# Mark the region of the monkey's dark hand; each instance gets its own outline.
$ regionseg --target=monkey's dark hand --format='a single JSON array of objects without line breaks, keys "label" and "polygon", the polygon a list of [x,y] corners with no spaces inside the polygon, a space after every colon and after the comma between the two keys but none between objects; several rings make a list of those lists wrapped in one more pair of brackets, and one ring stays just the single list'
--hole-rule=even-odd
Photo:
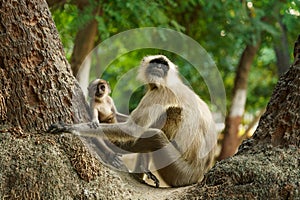
[{"label": "monkey's dark hand", "polygon": [[50,126],[47,131],[48,133],[57,134],[64,132],[72,132],[71,127],[63,123],[57,123],[59,124],[54,124],[50,125]]},{"label": "monkey's dark hand", "polygon": [[94,122],[90,122],[88,125],[90,129],[97,129],[99,127],[100,123],[96,121],[92,121]]}]

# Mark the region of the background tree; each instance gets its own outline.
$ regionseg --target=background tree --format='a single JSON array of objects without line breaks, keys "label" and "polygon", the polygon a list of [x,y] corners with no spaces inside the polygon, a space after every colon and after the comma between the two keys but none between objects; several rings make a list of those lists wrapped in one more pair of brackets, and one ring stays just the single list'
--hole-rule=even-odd
[{"label": "background tree", "polygon": [[[240,136],[240,127],[244,113],[244,110],[247,98],[245,96],[248,83],[248,77],[250,74],[250,66],[257,64],[254,62],[254,57],[252,57],[252,61],[244,58],[253,56],[258,53],[261,39],[263,36],[262,47],[268,44],[268,40],[266,38],[271,36],[274,40],[277,69],[279,75],[286,71],[290,61],[290,55],[287,42],[287,37],[283,22],[282,24],[283,13],[292,8],[290,7],[284,7],[290,3],[284,2],[278,3],[274,1],[262,1],[257,4],[247,1],[242,1],[243,5],[241,9],[245,8],[246,17],[245,15],[241,17],[244,21],[248,21],[249,25],[252,24],[253,28],[245,29],[250,33],[250,37],[248,39],[254,38],[254,44],[256,41],[257,45],[248,45],[242,55],[238,64],[233,90],[231,105],[225,123],[224,138],[221,152],[219,156],[219,160],[234,155],[244,136]],[[268,15],[266,11],[274,8],[275,11]],[[244,96],[240,94],[241,88],[244,92]],[[249,53],[245,53],[247,49]],[[251,85],[254,82],[250,82]]]},{"label": "background tree", "polygon": [[[88,55],[97,44],[106,39],[113,34],[130,29],[143,26],[169,26],[170,21],[165,15],[160,5],[165,3],[165,1],[158,2],[154,1],[150,3],[143,1],[106,1],[88,0],[72,1],[61,3],[49,0],[49,4],[53,7],[54,17],[55,20],[60,22],[62,17],[67,17],[61,12],[66,6],[66,11],[76,23],[72,23],[71,27],[77,27],[76,30],[76,36],[73,38],[74,44],[70,59],[70,63],[72,68],[73,73],[77,78],[85,94],[87,93],[86,89],[89,83],[90,59]],[[175,21],[172,25],[176,25]],[[61,29],[65,29],[64,25]]]},{"label": "background tree", "polygon": [[218,160],[221,160],[229,157],[235,154],[239,145],[240,145],[242,139],[239,135],[239,127],[242,121],[242,118],[245,111],[245,107],[247,95],[247,89],[249,72],[255,56],[259,48],[259,43],[257,40],[256,44],[251,45],[251,44],[247,45],[241,57],[238,65],[235,79],[234,83],[233,94],[233,98],[231,102],[231,106],[228,114],[226,117],[225,122],[224,139],[222,143],[222,148]]},{"label": "background tree", "polygon": [[151,188],[136,182],[127,175],[110,170],[99,163],[87,150],[78,138],[67,134],[59,136],[54,136],[43,133],[49,125],[58,121],[75,122],[85,121],[88,119],[83,96],[65,58],[59,38],[45,1],[41,0],[11,1],[0,4],[0,58],[1,74],[0,117],[1,121],[0,136],[0,172],[1,176],[0,191],[0,198],[21,199],[50,199],[65,198],[82,199],[87,198],[104,199],[109,198],[130,199],[153,199],[197,197],[206,199],[215,197],[232,198],[299,198],[299,145],[300,123],[299,119],[300,67],[300,41],[299,37],[294,52],[295,60],[294,64],[290,69],[280,80],[275,90],[267,109],[253,138],[244,142],[236,156],[220,162],[208,173],[202,183],[190,187],[164,190],[159,190]]},{"label": "background tree", "polygon": [[[191,37],[201,44],[213,57],[223,76],[225,86],[227,91],[232,91],[234,83],[235,74],[242,52],[246,45],[250,44],[258,39],[258,33],[261,33],[261,47],[258,52],[257,57],[254,61],[254,66],[250,72],[249,83],[249,91],[247,95],[246,111],[252,114],[265,107],[275,83],[277,82],[276,73],[276,57],[273,49],[276,41],[278,41],[280,30],[277,23],[279,14],[288,32],[287,38],[289,43],[292,43],[297,34],[297,27],[300,27],[300,23],[297,17],[299,10],[299,2],[290,0],[281,2],[275,1],[261,1],[257,2],[241,1],[227,1],[223,2],[213,1],[194,0],[190,1],[154,1],[150,4],[143,1],[130,1],[124,2],[120,1],[100,2],[100,5],[103,11],[103,15],[97,17],[98,25],[98,35],[95,40],[96,44],[115,34],[132,28],[152,26],[167,27],[183,32]],[[64,45],[69,61],[71,56],[76,33],[79,27],[87,23],[87,20],[93,18],[90,12],[79,12],[77,6],[70,1],[62,7],[56,6],[52,9],[53,15]],[[104,78],[108,78],[115,77],[132,66],[132,63],[139,63],[141,53],[127,55],[122,60],[122,65],[114,65],[110,68],[107,77],[104,73]],[[201,83],[201,77],[197,77],[189,75],[190,67],[183,67],[181,73],[187,76],[188,79],[196,92],[209,101],[210,99],[209,95],[205,88]],[[228,92],[228,103],[232,98],[232,94]],[[110,80],[112,86],[117,81]],[[275,6],[278,11],[270,12],[270,10],[275,10]],[[248,18],[251,11],[252,18]],[[288,54],[291,61],[291,53]],[[90,78],[94,78],[92,73]],[[242,123],[248,123],[246,120]]]},{"label": "background tree", "polygon": [[217,163],[214,168],[207,173],[203,181],[198,185],[187,190],[185,194],[177,199],[188,199],[198,197],[201,199],[228,199],[293,199],[297,199],[300,197],[299,192],[299,177],[300,122],[299,120],[300,106],[300,36],[299,34],[294,50],[294,61],[293,65],[280,79],[274,90],[270,101],[264,114],[261,119],[252,139],[246,140],[241,146],[237,154],[230,158]]},{"label": "background tree", "polygon": [[[297,34],[296,27],[300,27],[298,18],[300,3],[292,0],[278,2],[274,0],[270,1],[265,0],[257,2],[247,1],[227,1],[223,2],[213,1],[191,1],[172,1],[154,2],[150,4],[146,2],[122,2],[118,1],[102,2],[95,1],[82,12],[76,4],[66,3],[66,9],[54,13],[55,19],[62,33],[66,30],[65,26],[59,26],[61,17],[66,18],[66,12],[73,16],[75,22],[72,26],[80,27],[88,21],[96,18],[99,32],[97,37],[91,39],[83,38],[96,44],[112,35],[128,29],[147,26],[155,26],[172,28],[185,33],[197,41],[212,55],[223,76],[225,87],[227,92],[228,110],[225,122],[225,128],[221,136],[222,142],[222,147],[219,159],[227,158],[235,153],[242,140],[253,133],[250,125],[257,126],[255,122],[267,103],[278,77],[286,70],[291,60],[291,50],[287,43],[293,41]],[[119,75],[125,73],[133,66],[137,66],[141,57],[147,54],[160,53],[170,55],[170,52],[142,50],[131,53],[111,64],[102,77],[109,80],[113,89]],[[181,66],[180,73],[184,75],[194,89],[206,102],[210,102],[210,95],[200,76],[195,76],[191,66],[179,59],[174,57],[174,62]],[[131,99],[130,110],[134,109],[143,93],[143,89],[139,89]],[[118,107],[123,111],[122,99],[117,90],[114,97]],[[101,7],[101,16],[95,16],[91,11],[97,5]],[[88,54],[87,48],[79,48],[83,56]],[[97,78],[92,74],[98,69],[91,69],[90,79]],[[88,81],[81,83],[84,92],[87,87]],[[75,5],[77,13],[67,7],[69,5]],[[130,84],[122,90],[130,90]],[[79,46],[75,40],[75,47]],[[83,62],[84,56],[78,64]],[[83,44],[89,44],[86,40]],[[88,27],[87,31],[93,30]],[[72,56],[78,58],[81,56]]]}]

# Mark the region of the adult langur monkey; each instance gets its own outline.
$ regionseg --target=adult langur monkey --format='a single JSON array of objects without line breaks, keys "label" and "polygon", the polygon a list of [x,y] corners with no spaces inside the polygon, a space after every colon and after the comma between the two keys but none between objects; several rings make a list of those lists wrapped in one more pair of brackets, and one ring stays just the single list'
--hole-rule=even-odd
[{"label": "adult langur monkey", "polygon": [[[148,90],[135,110],[131,114],[128,120],[124,123],[110,124],[96,124],[90,123],[71,125],[63,125],[59,124],[50,126],[50,132],[69,132],[80,136],[103,137],[105,136],[111,140],[120,142],[135,141],[127,149],[132,152],[139,153],[145,157],[151,156],[151,157],[156,168],[149,171],[157,171],[164,181],[169,185],[173,187],[186,186],[201,181],[205,172],[210,168],[213,160],[217,137],[216,136],[215,124],[208,107],[190,88],[183,84],[178,75],[177,68],[169,59],[162,55],[156,55],[154,56],[148,56],[143,59],[139,71],[138,78],[148,85]],[[148,173],[148,163],[141,162],[137,168],[137,172]],[[160,185],[156,181],[155,177],[149,176],[156,182],[156,186]]]}]

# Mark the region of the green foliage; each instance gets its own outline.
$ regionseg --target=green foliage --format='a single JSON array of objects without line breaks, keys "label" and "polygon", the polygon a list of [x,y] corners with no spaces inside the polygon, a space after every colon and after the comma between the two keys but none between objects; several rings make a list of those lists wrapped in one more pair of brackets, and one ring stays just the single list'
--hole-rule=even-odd
[{"label": "green foliage", "polygon": [[78,10],[76,6],[71,4],[64,4],[63,6],[54,10],[50,10],[52,11],[52,15],[55,22],[57,28],[59,32],[62,43],[63,43],[67,58],[70,58],[73,48],[75,35],[78,29],[77,23],[76,20],[78,17]]},{"label": "green foliage", "polygon": [[246,110],[249,112],[254,113],[260,108],[264,108],[269,100],[275,85],[277,81],[277,72],[275,64],[276,60],[275,54],[273,50],[267,47],[263,47],[258,54],[259,59],[256,59],[251,70],[249,79]]},{"label": "green foliage", "polygon": [[[104,2],[101,4],[101,8],[104,14],[97,17],[99,24],[99,29],[101,41],[119,32],[134,28],[141,27],[150,27],[155,26],[172,27],[178,30],[180,30],[182,27],[177,24],[176,21],[172,21],[165,13],[162,5],[166,2],[164,1],[137,1],[131,0],[132,1],[113,0],[115,1]],[[172,2],[171,0],[167,2]]]},{"label": "green foliage", "polygon": [[[249,79],[247,103],[247,110],[251,112],[260,109],[266,105],[277,79],[276,70],[276,59],[273,49],[283,33],[280,24],[287,30],[287,35],[290,46],[291,60],[293,44],[300,30],[300,0],[288,0],[284,1],[270,0],[253,1],[249,0],[235,1],[219,0],[221,1],[199,0],[176,1],[172,0],[136,1],[132,0],[128,1],[117,0],[109,1],[102,1],[90,0],[90,5],[81,11],[73,3],[67,3],[62,8],[52,11],[55,22],[60,34],[68,56],[71,54],[76,30],[88,21],[93,18],[92,11],[96,6],[100,6],[100,15],[95,17],[98,22],[99,37],[97,38],[99,42],[120,32],[130,29],[141,27],[166,27],[180,31],[190,36],[206,49],[213,58],[222,74],[227,93],[228,102],[231,100],[231,92],[234,82],[235,72],[242,52],[247,44],[261,42],[261,49],[254,62]],[[105,72],[102,77],[109,80],[113,89],[121,75],[139,65],[140,59],[145,55],[161,53],[165,54],[180,67],[180,72],[196,92],[206,101],[210,100],[209,94],[203,80],[195,72],[192,66],[181,58],[168,52],[163,52],[159,50],[146,49],[128,53],[115,60]],[[144,89],[140,88],[134,88],[135,92],[130,101],[131,109],[135,107]],[[135,86],[128,82],[124,87],[124,91],[131,91]],[[95,79],[96,69],[92,69],[91,79]],[[116,93],[116,101],[122,102]]]}]

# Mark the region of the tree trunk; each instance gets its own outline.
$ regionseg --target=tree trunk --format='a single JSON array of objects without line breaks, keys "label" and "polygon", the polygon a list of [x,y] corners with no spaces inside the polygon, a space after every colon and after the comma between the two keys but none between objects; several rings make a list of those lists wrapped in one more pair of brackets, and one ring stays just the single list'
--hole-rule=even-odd
[{"label": "tree trunk", "polygon": [[66,60],[61,42],[58,40],[59,36],[52,20],[51,15],[44,1],[37,0],[35,1],[10,1],[6,3],[1,3],[0,48],[0,65],[1,89],[0,93],[1,105],[1,123],[11,127],[20,127],[24,130],[29,131],[37,131],[46,130],[50,124],[62,121],[67,123],[80,122],[88,120],[87,105],[85,101],[78,85],[71,73],[70,66]]},{"label": "tree trunk", "polygon": [[290,63],[289,49],[288,47],[287,32],[286,27],[280,22],[279,21],[281,32],[281,34],[279,40],[276,44],[274,48],[276,56],[277,62],[277,67],[278,75],[279,77],[288,70]]},{"label": "tree trunk", "polygon": [[[74,76],[80,77],[81,76],[77,74],[80,72],[80,68],[88,54],[89,54],[94,47],[95,40],[98,30],[98,24],[96,20],[92,18],[92,20],[85,25],[85,26],[80,28],[76,35],[75,41],[70,63],[71,65]],[[85,6],[88,6],[88,2],[87,0]],[[83,7],[79,7],[82,11],[84,7],[84,6]],[[96,14],[97,16],[98,12],[96,9]]]},{"label": "tree trunk", "polygon": [[77,82],[65,57],[61,42],[45,0],[10,0],[0,3],[0,118],[1,122],[0,127],[0,199],[102,199],[118,197],[122,199],[131,197],[129,189],[124,187],[120,177],[113,171],[105,167],[96,159],[92,156],[79,138],[70,135],[54,136],[44,132],[51,124],[60,122],[71,123],[79,123],[89,120],[87,104]]},{"label": "tree trunk", "polygon": [[225,122],[224,139],[223,139],[221,152],[219,156],[218,161],[229,157],[236,153],[237,149],[241,142],[241,138],[238,136],[239,128],[245,108],[247,93],[247,88],[249,72],[255,56],[259,48],[259,42],[255,45],[247,45],[240,59],[237,69],[234,85],[232,102],[229,113],[226,117]]},{"label": "tree trunk", "polygon": [[90,72],[92,57],[91,55],[87,55],[87,56],[83,63],[82,64],[80,69],[76,77],[82,90],[85,97],[89,96],[88,95],[88,89],[90,77]]},{"label": "tree trunk", "polygon": [[295,45],[294,52],[295,61],[293,65],[289,70],[284,76],[280,78],[269,103],[265,114],[263,115],[258,128],[255,133],[253,137],[257,143],[269,143],[275,146],[285,146],[294,145],[300,148],[300,34]]}]

